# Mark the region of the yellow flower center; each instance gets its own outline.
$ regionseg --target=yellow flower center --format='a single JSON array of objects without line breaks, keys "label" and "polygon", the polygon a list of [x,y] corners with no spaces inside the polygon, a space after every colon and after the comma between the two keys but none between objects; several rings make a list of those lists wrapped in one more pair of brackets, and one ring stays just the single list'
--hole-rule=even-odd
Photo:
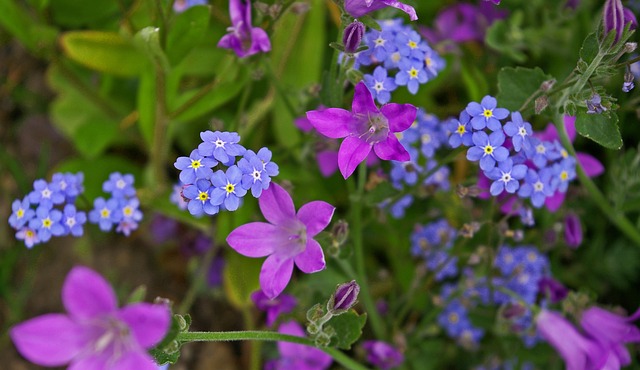
[{"label": "yellow flower center", "polygon": [[191,162],[191,166],[193,169],[197,169],[201,167],[202,166],[201,161],[202,160],[192,160]]},{"label": "yellow flower center", "polygon": [[493,117],[493,115],[492,110],[486,109],[485,110],[484,108],[483,115],[485,118],[489,118]]},{"label": "yellow flower center", "polygon": [[568,152],[564,149],[563,148],[560,152],[560,153],[563,158],[567,158],[568,156]]},{"label": "yellow flower center", "polygon": [[536,146],[536,151],[537,153],[544,154],[546,151],[546,149],[543,144],[540,144]]},{"label": "yellow flower center", "polygon": [[418,76],[419,71],[416,69],[412,67],[409,71],[409,74],[411,78],[417,78]]},{"label": "yellow flower center", "polygon": [[560,173],[560,177],[562,181],[567,181],[569,177],[568,173],[566,173],[568,172],[564,170]]},{"label": "yellow flower center", "polygon": [[133,213],[133,208],[130,206],[126,206],[123,210],[123,214],[128,217],[130,217]]},{"label": "yellow flower center", "polygon": [[452,312],[448,315],[448,319],[450,323],[455,324],[459,321],[459,317],[457,313],[453,312]]},{"label": "yellow flower center", "polygon": [[401,58],[401,54],[398,52],[396,52],[392,54],[391,58],[393,62],[397,64],[399,62]]},{"label": "yellow flower center", "polygon": [[466,129],[464,125],[459,125],[457,128],[457,133],[461,135],[465,133],[466,133]]},{"label": "yellow flower center", "polygon": [[225,189],[228,194],[233,193],[235,189],[235,185],[230,183],[228,183],[225,188]]},{"label": "yellow flower center", "polygon": [[35,235],[34,231],[33,231],[29,229],[29,230],[26,231],[26,238],[33,238]]},{"label": "yellow flower center", "polygon": [[494,149],[494,148],[489,144],[484,147],[484,153],[487,155],[491,155],[493,153]]},{"label": "yellow flower center", "polygon": [[103,208],[100,213],[102,218],[109,218],[110,216],[110,210],[106,208]]},{"label": "yellow flower center", "polygon": [[416,47],[418,46],[416,42],[412,40],[410,40],[407,45],[412,49],[418,48]]},{"label": "yellow flower center", "polygon": [[24,209],[21,208],[17,210],[16,214],[17,218],[21,218],[23,217],[25,213]]},{"label": "yellow flower center", "polygon": [[202,201],[203,202],[209,199],[208,193],[206,192],[200,191],[198,195],[198,200]]},{"label": "yellow flower center", "polygon": [[51,219],[47,217],[47,218],[42,220],[42,226],[45,228],[49,228],[51,227],[53,222],[52,221]]},{"label": "yellow flower center", "polygon": [[425,64],[427,67],[431,67],[433,63],[432,59],[430,57],[426,57],[425,60]]}]

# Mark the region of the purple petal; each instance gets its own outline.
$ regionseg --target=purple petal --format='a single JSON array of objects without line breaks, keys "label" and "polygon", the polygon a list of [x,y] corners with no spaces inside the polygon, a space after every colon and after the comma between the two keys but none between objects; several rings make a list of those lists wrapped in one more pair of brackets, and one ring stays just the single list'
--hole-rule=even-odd
[{"label": "purple petal", "polygon": [[72,316],[80,318],[91,318],[108,313],[113,312],[117,307],[117,299],[113,290],[107,281],[100,275],[96,272],[86,267],[79,266],[73,268],[67,276],[62,289],[62,299],[67,312]]},{"label": "purple petal", "polygon": [[355,170],[359,163],[361,163],[367,156],[371,150],[371,145],[365,141],[355,137],[346,137],[343,141],[340,147],[338,155],[338,164],[340,171],[345,179],[349,177]]},{"label": "purple petal", "polygon": [[281,233],[279,233],[277,227],[268,223],[258,222],[253,222],[241,226],[232,231],[226,239],[228,244],[237,252],[245,256],[254,258],[259,257],[263,257],[272,254],[279,242]]},{"label": "purple petal", "polygon": [[85,357],[78,359],[71,364],[66,370],[103,370],[109,368],[107,364],[110,360],[110,356],[103,352],[99,354],[91,354]]},{"label": "purple petal", "polygon": [[321,151],[317,152],[316,157],[321,174],[325,177],[331,176],[338,168],[338,151],[326,150],[328,151]]},{"label": "purple petal", "polygon": [[123,354],[112,364],[111,369],[134,370],[158,370],[158,366],[150,355],[143,351],[131,350]]},{"label": "purple petal", "polygon": [[556,212],[560,207],[563,203],[565,198],[565,193],[557,191],[551,196],[546,198],[545,201],[545,205],[547,209],[551,212]]},{"label": "purple petal", "polygon": [[338,108],[331,108],[327,109],[310,111],[306,113],[307,118],[309,121],[318,132],[323,135],[330,138],[342,138],[348,136],[350,133],[349,127],[354,120],[352,113],[346,110]]},{"label": "purple petal", "polygon": [[417,20],[418,18],[414,8],[413,7],[394,0],[380,0],[380,1],[388,6],[390,6],[398,9],[404,12],[410,16],[410,20],[413,21]]},{"label": "purple petal", "polygon": [[394,160],[398,161],[405,162],[410,160],[410,155],[404,147],[398,140],[394,134],[390,134],[385,141],[382,141],[375,144],[374,147],[375,154],[380,158],[384,160]]},{"label": "purple petal", "polygon": [[401,132],[407,130],[412,125],[416,118],[417,112],[417,108],[410,104],[392,104],[383,105],[381,109],[382,114],[389,120],[389,130],[392,132]]},{"label": "purple petal", "polygon": [[308,238],[312,238],[328,226],[332,218],[335,208],[329,203],[322,201],[312,201],[302,206],[297,213],[297,217],[302,223],[306,225]]},{"label": "purple petal", "polygon": [[271,50],[271,45],[270,40],[267,34],[263,29],[258,27],[251,28],[251,35],[252,43],[250,53],[253,54],[260,52],[267,52]]},{"label": "purple petal", "polygon": [[259,200],[259,205],[263,215],[269,222],[275,225],[287,222],[295,218],[295,208],[290,195],[279,185],[272,182],[268,189],[264,190]]},{"label": "purple petal", "polygon": [[577,156],[578,161],[583,168],[588,177],[593,177],[598,176],[604,172],[604,167],[600,161],[594,157],[586,153],[576,153],[576,158]]},{"label": "purple petal", "polygon": [[322,248],[318,242],[311,238],[307,240],[307,241],[305,250],[297,256],[295,258],[295,263],[298,268],[305,273],[314,273],[323,270],[325,267],[325,260]]},{"label": "purple petal", "polygon": [[10,336],[19,352],[23,356],[31,362],[43,366],[61,366],[71,361],[74,357],[78,355],[86,344],[83,333],[83,328],[70,319],[67,315],[61,314],[47,314],[29,320],[15,326],[10,331]]},{"label": "purple petal", "polygon": [[128,325],[131,332],[140,346],[144,348],[151,348],[160,342],[168,332],[171,319],[171,313],[166,305],[161,304],[137,303],[122,308],[118,313],[118,317]]},{"label": "purple petal", "polygon": [[261,289],[270,300],[278,296],[286,287],[291,278],[294,262],[293,258],[281,258],[278,254],[273,254],[266,259],[261,270],[259,280]]},{"label": "purple petal", "polygon": [[356,86],[352,103],[352,110],[353,114],[362,114],[366,116],[371,112],[379,112],[371,93],[366,86],[364,82],[360,81]]},{"label": "purple petal", "polygon": [[242,0],[229,0],[229,12],[232,24],[235,28],[244,23],[251,24],[251,4],[249,0],[244,5]]},{"label": "purple petal", "polygon": [[[576,117],[574,116],[566,116],[565,114],[563,121],[564,121],[565,129],[572,143],[575,139],[576,135],[576,130],[575,125]],[[557,137],[557,130],[556,132],[556,139]],[[551,125],[551,126],[555,128],[555,126]]]}]

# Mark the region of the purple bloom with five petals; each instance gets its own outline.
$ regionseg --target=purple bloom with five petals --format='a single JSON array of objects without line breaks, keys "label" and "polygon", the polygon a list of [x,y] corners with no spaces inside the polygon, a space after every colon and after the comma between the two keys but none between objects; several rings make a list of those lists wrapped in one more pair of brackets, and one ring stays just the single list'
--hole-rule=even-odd
[{"label": "purple bloom with five petals", "polygon": [[121,198],[132,197],[136,195],[136,191],[134,187],[134,179],[133,175],[129,174],[122,175],[118,171],[110,174],[109,180],[105,181],[103,184],[103,192],[111,193],[114,198]]},{"label": "purple bloom with five petals", "polygon": [[12,204],[12,213],[9,219],[10,226],[17,230],[21,228],[35,216],[35,212],[30,207],[29,197],[27,196],[22,200],[15,200]]},{"label": "purple bloom with five petals", "polygon": [[33,185],[34,189],[29,195],[29,199],[30,203],[35,205],[48,203],[49,204],[60,204],[64,202],[65,198],[63,193],[58,188],[57,184],[53,183],[48,184],[45,180],[40,179],[35,181]]},{"label": "purple bloom with five petals", "polygon": [[62,289],[62,299],[68,314],[45,314],[14,326],[10,332],[10,336],[18,350],[26,359],[38,365],[52,367],[70,364],[69,369],[97,370],[108,369],[131,370],[156,370],[158,366],[146,351],[159,343],[168,332],[172,314],[166,306],[146,303],[131,304],[119,309],[115,293],[104,278],[94,271],[85,267],[75,267],[68,274]]},{"label": "purple bloom with five petals", "polygon": [[208,157],[212,157],[227,166],[233,165],[236,156],[244,155],[246,149],[241,145],[237,143],[240,141],[240,136],[234,132],[223,132],[217,131],[213,132],[208,130],[200,133],[203,143],[199,144],[198,149],[201,156]]},{"label": "purple bloom with five petals", "polygon": [[494,197],[500,194],[505,190],[509,193],[513,194],[519,189],[519,180],[523,179],[527,172],[527,166],[523,164],[519,164],[513,165],[513,161],[509,158],[504,161],[499,163],[497,167],[494,168],[485,175],[494,181],[490,188],[490,192]]},{"label": "purple bloom with five petals", "polygon": [[63,235],[65,230],[61,223],[62,213],[56,209],[52,209],[52,204],[48,203],[44,203],[37,208],[36,211],[35,218],[31,219],[29,223],[29,227],[37,232],[38,239],[42,242],[47,242],[53,236],[59,236]]},{"label": "purple bloom with five petals", "polygon": [[176,169],[181,170],[179,177],[180,181],[184,184],[191,184],[195,183],[197,179],[209,179],[213,173],[212,168],[218,164],[216,160],[212,158],[201,156],[199,149],[194,149],[191,153],[189,157],[181,156],[183,157],[178,157],[174,165]]},{"label": "purple bloom with five petals", "polygon": [[202,179],[196,181],[196,183],[188,186],[183,189],[182,193],[188,201],[187,208],[192,215],[196,216],[200,216],[204,213],[211,215],[217,214],[219,211],[219,203],[215,204],[211,202],[212,183],[208,180]]},{"label": "purple bloom with five petals", "polygon": [[40,242],[37,235],[36,230],[25,226],[18,230],[15,235],[16,239],[20,240],[24,240],[26,247],[30,249],[32,247]]},{"label": "purple bloom with five petals", "polygon": [[497,99],[488,95],[482,99],[480,103],[474,102],[469,103],[466,109],[467,113],[471,116],[471,125],[476,130],[481,130],[487,127],[493,131],[499,131],[502,127],[500,121],[509,115],[509,111],[504,108],[496,108],[497,104]]},{"label": "purple bloom with five petals", "polygon": [[271,50],[271,46],[269,38],[266,32],[262,29],[258,27],[252,27],[251,14],[251,2],[248,0],[229,0],[229,9],[232,26],[227,29],[230,33],[222,37],[218,43],[217,47],[233,50],[238,57],[242,58],[250,56],[260,52],[267,52]]},{"label": "purple bloom with five petals", "polygon": [[530,142],[530,138],[532,134],[532,125],[528,122],[524,122],[520,112],[514,112],[511,114],[512,120],[508,122],[504,125],[504,131],[508,136],[512,138],[513,146],[516,152],[520,152],[523,148],[527,151],[531,146]]},{"label": "purple bloom with five petals", "polygon": [[62,224],[65,229],[65,233],[78,237],[83,235],[83,225],[87,222],[86,213],[81,211],[79,212],[77,211],[75,206],[71,204],[68,204],[64,206]]},{"label": "purple bloom with five petals", "polygon": [[631,364],[631,357],[625,345],[627,343],[636,343],[640,342],[640,330],[632,322],[640,318],[640,309],[630,317],[623,317],[606,310],[594,306],[585,310],[582,314],[580,321],[581,326],[588,335],[592,337],[605,348],[609,349],[609,357],[615,356],[607,361],[614,361],[620,365],[625,366]]},{"label": "purple bloom with five petals", "polygon": [[462,145],[469,147],[469,146],[473,145],[472,136],[472,132],[471,127],[469,123],[471,118],[469,114],[464,110],[460,114],[459,119],[452,118],[449,122],[447,127],[451,134],[449,138],[449,143],[452,148],[456,148]]},{"label": "purple bloom with five petals", "polygon": [[294,263],[302,271],[306,273],[313,273],[325,269],[325,263],[324,255],[320,245],[313,237],[329,225],[335,209],[332,205],[322,201],[314,201],[303,205],[296,214],[291,196],[280,186],[274,183],[264,191],[259,199],[259,205],[263,215],[269,222],[252,222],[239,227],[232,231],[227,238],[228,244],[240,254],[250,257],[263,257],[268,256],[263,265],[260,274],[260,285],[262,290],[268,298],[272,299],[276,297],[285,289],[292,275]]},{"label": "purple bloom with five petals", "polygon": [[251,192],[254,197],[259,198],[263,190],[267,189],[271,181],[271,176],[274,176],[278,174],[278,167],[275,163],[270,162],[271,156],[271,152],[266,148],[262,148],[257,154],[248,149],[243,158],[238,161],[238,167],[242,172],[242,187],[247,190],[251,189]]},{"label": "purple bloom with five petals", "polygon": [[491,171],[495,166],[497,161],[499,163],[506,160],[509,156],[509,152],[503,145],[506,136],[500,131],[496,131],[488,135],[483,131],[478,131],[473,133],[472,138],[473,143],[475,146],[468,149],[467,154],[467,159],[471,161],[480,161],[480,168],[484,171]]},{"label": "purple bloom with five petals", "polygon": [[390,92],[394,91],[397,87],[395,83],[393,78],[388,77],[386,69],[381,66],[377,66],[372,75],[364,75],[364,81],[369,90],[376,100],[381,104],[386,104],[390,100],[391,96]]},{"label": "purple bloom with five petals", "polygon": [[268,298],[263,291],[259,290],[251,294],[251,299],[259,310],[266,312],[266,326],[272,326],[280,315],[291,312],[298,302],[295,297],[287,294],[283,294],[273,299]]},{"label": "purple bloom with five petals", "polygon": [[402,353],[386,342],[370,340],[364,342],[362,346],[367,353],[366,358],[368,362],[381,369],[386,370],[398,367],[403,363],[404,357]]},{"label": "purple bloom with five petals", "polygon": [[529,169],[525,178],[525,183],[520,188],[517,195],[524,198],[530,197],[533,207],[540,208],[544,203],[546,198],[552,195],[555,190],[552,186],[551,179],[552,174],[550,169],[546,168],[537,172],[533,169]]},{"label": "purple bloom with five petals", "polygon": [[428,75],[425,69],[425,65],[421,60],[409,59],[403,59],[399,64],[400,71],[395,75],[395,84],[402,86],[406,86],[410,93],[415,95],[419,89],[419,85],[428,82]]},{"label": "purple bloom with five petals", "polygon": [[214,187],[211,192],[211,203],[214,204],[223,205],[226,210],[233,211],[237,210],[240,204],[240,198],[246,194],[247,190],[241,186],[243,174],[241,170],[235,165],[228,168],[226,172],[219,170],[215,172],[211,178],[211,182]]},{"label": "purple bloom with five petals", "polygon": [[418,19],[417,15],[414,8],[399,1],[395,0],[346,0],[344,6],[347,13],[353,17],[357,18],[374,11],[390,6],[401,10],[410,16],[410,20],[414,21]]},{"label": "purple bloom with five petals", "polygon": [[387,104],[377,109],[371,94],[363,81],[356,85],[351,112],[338,108],[331,108],[307,112],[307,118],[319,133],[330,138],[345,138],[342,143],[338,155],[338,166],[344,178],[348,178],[354,171],[359,163],[365,160],[372,149],[380,159],[387,160],[408,161],[410,157],[407,151],[398,140],[395,133],[404,131],[410,127],[417,115],[417,109],[409,104]]},{"label": "purple bloom with five petals", "polygon": [[106,232],[109,231],[114,223],[118,223],[122,218],[122,213],[117,199],[112,198],[107,201],[101,197],[99,197],[94,200],[94,209],[89,212],[89,219],[91,223],[98,224],[101,230]]}]

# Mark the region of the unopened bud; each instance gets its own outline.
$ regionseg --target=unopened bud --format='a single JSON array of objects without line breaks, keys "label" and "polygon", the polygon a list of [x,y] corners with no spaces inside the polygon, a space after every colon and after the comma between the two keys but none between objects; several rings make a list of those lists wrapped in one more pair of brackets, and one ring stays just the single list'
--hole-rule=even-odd
[{"label": "unopened bud", "polygon": [[479,196],[482,192],[482,189],[475,185],[468,187],[466,187],[460,184],[458,184],[456,188],[456,193],[460,198],[471,197],[475,197]]},{"label": "unopened bud", "polygon": [[306,317],[309,322],[314,322],[318,320],[323,316],[324,316],[324,312],[321,304],[317,304],[310,308],[307,312]]},{"label": "unopened bud", "polygon": [[343,38],[343,42],[344,48],[346,53],[352,54],[356,52],[363,38],[365,30],[365,25],[359,21],[355,20],[345,28]]},{"label": "unopened bud", "polygon": [[548,90],[552,89],[556,82],[555,78],[550,80],[547,80],[542,83],[540,87],[541,90],[545,92],[550,91]]},{"label": "unopened bud", "polygon": [[634,87],[634,80],[635,76],[629,71],[627,71],[624,76],[624,80],[622,90],[624,92],[630,92]]},{"label": "unopened bud", "polygon": [[548,96],[547,98],[546,94],[535,99],[535,105],[534,110],[535,108],[535,113],[538,114],[548,107],[549,103]]},{"label": "unopened bud", "polygon": [[626,42],[624,46],[624,52],[626,53],[630,53],[634,52],[637,48],[637,45],[639,45],[635,42]]},{"label": "unopened bud", "polygon": [[345,312],[357,303],[357,298],[360,290],[359,286],[354,279],[350,282],[338,285],[334,294],[330,299],[327,305],[328,311],[335,315],[338,315]]},{"label": "unopened bud", "polygon": [[339,245],[343,245],[346,241],[348,237],[349,233],[349,225],[344,219],[339,220],[333,225],[331,233],[333,238]]},{"label": "unopened bud", "polygon": [[462,237],[467,238],[472,238],[475,234],[480,228],[480,223],[476,222],[472,222],[470,223],[464,224],[462,228],[459,233]]}]

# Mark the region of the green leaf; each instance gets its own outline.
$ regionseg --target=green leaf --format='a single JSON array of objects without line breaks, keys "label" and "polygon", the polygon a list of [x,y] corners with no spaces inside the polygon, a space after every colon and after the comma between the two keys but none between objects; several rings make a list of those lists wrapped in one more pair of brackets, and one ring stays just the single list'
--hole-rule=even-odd
[{"label": "green leaf", "polygon": [[161,67],[163,71],[169,71],[169,62],[160,44],[160,28],[149,26],[138,31],[134,37],[134,44],[148,57],[149,61]]},{"label": "green leaf", "polygon": [[352,344],[356,342],[361,337],[363,328],[367,319],[367,314],[365,313],[360,315],[353,309],[338,316],[334,316],[326,325],[331,326],[337,334],[331,338],[330,346],[346,350],[351,349]]},{"label": "green leaf", "polygon": [[152,146],[156,115],[156,75],[154,69],[150,69],[142,73],[139,86],[137,92],[137,101],[138,121],[139,129],[143,137],[149,148]]},{"label": "green leaf", "polygon": [[154,357],[156,363],[160,365],[167,364],[167,363],[174,364],[176,363],[180,356],[180,349],[182,344],[176,340],[179,333],[188,331],[191,323],[191,319],[190,315],[183,315],[174,314],[172,320],[170,328],[164,339],[154,348],[148,352]]},{"label": "green leaf", "polygon": [[398,191],[394,188],[390,182],[383,182],[367,193],[364,197],[365,204],[372,206],[376,206],[382,202],[397,195],[398,195]]},{"label": "green leaf", "polygon": [[612,112],[608,116],[604,114],[588,114],[582,109],[578,114],[576,120],[576,129],[579,134],[590,139],[603,146],[610,149],[620,149],[623,144],[620,132],[618,126],[618,118],[616,114]]},{"label": "green leaf", "polygon": [[145,54],[133,45],[133,43],[116,33],[111,32],[91,31],[72,31],[64,34],[61,38],[61,44],[66,55],[73,60],[87,67],[98,71],[121,76],[134,76],[144,71],[149,68],[149,62]]},{"label": "green leaf", "polygon": [[489,88],[486,76],[477,66],[472,60],[467,62],[463,60],[462,63],[461,76],[470,100],[473,101],[480,101],[485,95]]},{"label": "green leaf", "polygon": [[251,293],[259,289],[259,277],[262,260],[253,258],[248,258],[233,252],[226,254],[226,262],[224,270],[224,290],[229,301],[235,308],[242,309],[253,304],[250,298]]},{"label": "green leaf", "polygon": [[544,74],[543,70],[537,67],[533,69],[520,67],[513,68],[507,67],[500,70],[498,77],[498,84],[499,92],[496,97],[498,101],[498,106],[514,111],[518,110],[528,98],[538,91],[542,83],[552,79],[552,76]]},{"label": "green leaf", "polygon": [[190,50],[198,44],[205,34],[208,28],[210,19],[210,8],[207,6],[193,6],[182,13],[177,15],[168,32],[166,52],[172,66],[177,65],[187,54]]},{"label": "green leaf", "polygon": [[39,24],[33,19],[29,15],[23,8],[19,6],[15,0],[2,0],[0,3],[0,25],[16,38],[33,53],[40,56],[46,56],[55,50],[55,44],[58,31],[56,29],[43,24]]},{"label": "green leaf", "polygon": [[486,32],[485,41],[487,45],[520,63],[526,62],[527,56],[519,50],[521,46],[519,44],[516,40],[512,40],[510,36],[516,33],[509,25],[506,20],[496,20]]},{"label": "green leaf", "polygon": [[72,28],[78,28],[84,25],[91,25],[95,27],[96,24],[108,21],[119,14],[118,2],[111,0],[95,0],[89,1],[67,0],[53,0],[50,5],[51,12],[55,23]]},{"label": "green leaf", "polygon": [[585,39],[580,50],[580,57],[585,63],[590,64],[595,58],[599,51],[599,43],[597,38],[596,33],[590,33]]}]

